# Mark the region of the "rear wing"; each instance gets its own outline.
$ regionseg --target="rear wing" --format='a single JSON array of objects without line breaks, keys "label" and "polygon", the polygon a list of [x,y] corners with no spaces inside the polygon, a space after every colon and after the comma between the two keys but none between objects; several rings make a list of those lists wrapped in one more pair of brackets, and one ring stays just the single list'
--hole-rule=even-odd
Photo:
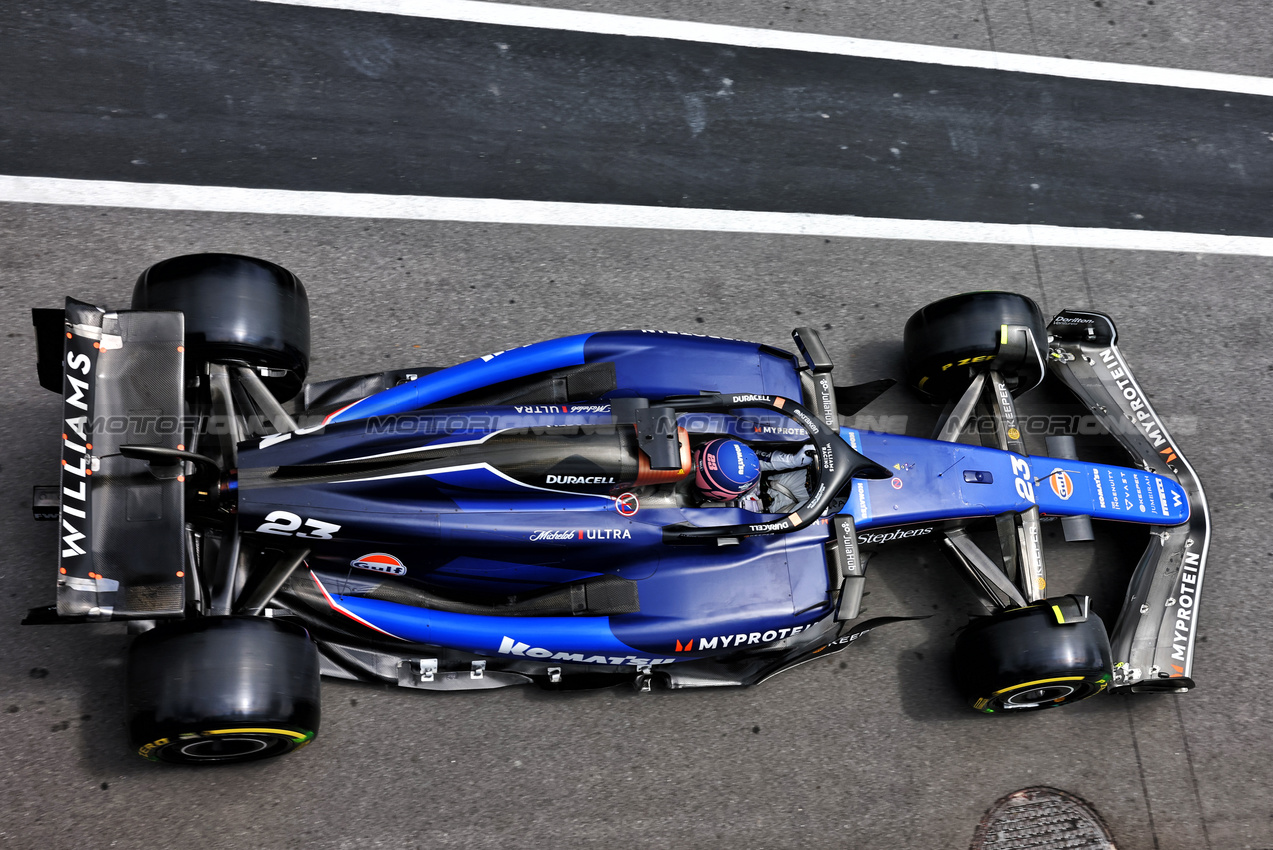
[{"label": "rear wing", "polygon": [[1048,329],[1052,338],[1048,368],[1070,388],[1143,469],[1174,478],[1183,488],[1191,510],[1188,522],[1174,526],[1150,525],[1150,541],[1133,573],[1124,606],[1111,635],[1114,670],[1113,690],[1152,691],[1179,691],[1193,688],[1192,666],[1200,596],[1209,543],[1210,523],[1205,495],[1197,477],[1140,388],[1116,344],[1117,332],[1113,321],[1103,313],[1066,310],[1054,318]]},{"label": "rear wing", "polygon": [[62,452],[58,518],[60,524],[56,616],[50,608],[33,611],[27,622],[133,619],[182,616],[185,606],[184,478],[180,464],[153,472],[148,462],[122,457],[120,446],[141,445],[184,450],[184,318],[180,312],[108,312],[68,298],[61,326],[49,321],[49,310],[36,318],[40,337],[42,383],[48,384],[52,365],[43,355],[56,349],[52,331],[63,337],[59,368],[62,394]]}]

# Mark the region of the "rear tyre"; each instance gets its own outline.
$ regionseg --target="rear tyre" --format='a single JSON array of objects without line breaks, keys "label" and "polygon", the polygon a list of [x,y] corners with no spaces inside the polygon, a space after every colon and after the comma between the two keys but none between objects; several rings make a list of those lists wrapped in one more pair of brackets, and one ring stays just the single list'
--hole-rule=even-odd
[{"label": "rear tyre", "polygon": [[206,362],[238,362],[263,371],[262,379],[279,401],[287,401],[299,391],[307,372],[310,350],[310,324],[307,294],[298,277],[282,267],[263,260],[232,254],[208,253],[173,257],[151,266],[141,274],[134,288],[132,309],[181,311],[185,316],[185,335],[188,365]]},{"label": "rear tyre", "polygon": [[1060,624],[1048,605],[1036,605],[975,620],[958,637],[954,655],[955,675],[963,696],[976,710],[986,713],[1045,709],[1076,702],[1104,691],[1113,677],[1109,640],[1102,620],[1092,613],[1085,622]]},{"label": "rear tyre", "polygon": [[163,624],[138,636],[130,649],[128,670],[130,738],[137,753],[151,760],[182,764],[242,763],[287,754],[307,744],[318,733],[320,718],[319,657],[307,631],[298,625],[267,617],[202,617]]},{"label": "rear tyre", "polygon": [[[922,393],[939,402],[956,401],[968,387],[977,371],[993,367],[1004,377],[1014,395],[1026,392],[1042,381],[1047,343],[1046,325],[1038,306],[1032,299],[1015,293],[988,291],[957,295],[927,305],[911,316],[904,329],[904,351],[908,382]],[[1029,332],[1028,340],[1013,332],[1011,346],[1004,342],[1004,326],[1026,328]]]}]

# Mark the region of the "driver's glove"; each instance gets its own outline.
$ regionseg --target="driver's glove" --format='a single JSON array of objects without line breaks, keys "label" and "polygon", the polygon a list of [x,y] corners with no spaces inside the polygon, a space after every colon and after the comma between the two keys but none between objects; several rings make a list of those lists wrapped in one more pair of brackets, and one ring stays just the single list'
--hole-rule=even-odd
[{"label": "driver's glove", "polygon": [[794,452],[764,451],[757,451],[761,472],[772,472],[789,470],[808,467],[812,465],[816,452],[812,445],[807,444]]}]

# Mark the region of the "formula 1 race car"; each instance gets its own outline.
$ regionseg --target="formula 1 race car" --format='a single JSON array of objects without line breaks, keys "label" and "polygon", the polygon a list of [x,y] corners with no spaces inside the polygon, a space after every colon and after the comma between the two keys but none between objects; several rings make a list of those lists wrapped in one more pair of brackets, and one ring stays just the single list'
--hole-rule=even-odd
[{"label": "formula 1 race car", "polygon": [[[956,678],[970,706],[985,713],[1051,708],[1107,691],[1181,691],[1192,688],[1193,641],[1210,528],[1202,486],[1130,373],[1107,315],[1067,309],[1046,325],[1034,301],[1005,291],[957,295],[919,309],[905,326],[906,375],[915,390],[948,410],[933,440],[841,426],[892,381],[837,388],[824,344],[810,327],[792,333],[801,355],[740,340],[653,331],[593,332],[501,351],[450,367],[407,369],[308,384],[309,306],[301,281],[277,265],[239,255],[203,254],[168,259],[141,273],[129,310],[110,311],[68,298],[63,309],[35,310],[41,384],[62,394],[62,482],[34,490],[34,513],[60,523],[56,605],[31,610],[24,623],[130,622],[129,709],[132,744],[148,759],[184,763],[249,761],[290,752],[311,741],[319,727],[319,676],[449,691],[529,684],[560,689],[630,683],[640,690],[750,684],[843,649],[870,629],[900,617],[860,619],[866,555],[883,542],[920,537],[938,539],[988,609],[960,633],[955,648]],[[1150,537],[1111,637],[1085,596],[1055,594],[1046,584],[1040,525],[1042,516],[1059,517],[1068,539],[1091,539],[1091,518],[1144,524]],[[1049,456],[1027,456],[1014,401],[1052,373],[1128,452],[1129,467],[1078,460],[1072,438],[1048,442]],[[703,482],[749,452],[761,460],[745,491],[720,492]],[[977,410],[995,424],[981,446],[960,440]],[[999,534],[998,551],[988,555],[969,534],[975,523]]]}]

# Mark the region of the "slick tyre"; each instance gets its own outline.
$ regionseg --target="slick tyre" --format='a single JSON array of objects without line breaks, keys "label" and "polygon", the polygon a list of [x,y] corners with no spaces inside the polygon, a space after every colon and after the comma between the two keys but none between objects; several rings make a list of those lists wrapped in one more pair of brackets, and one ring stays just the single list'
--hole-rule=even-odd
[{"label": "slick tyre", "polygon": [[129,727],[132,746],[140,755],[153,761],[194,765],[241,763],[288,754],[307,744],[318,733],[320,718],[319,660],[317,650],[304,627],[268,617],[201,617],[163,624],[138,636],[130,649],[128,663]]},{"label": "slick tyre", "polygon": [[975,620],[958,636],[954,656],[955,676],[963,697],[973,708],[987,714],[1051,708],[1076,702],[1104,691],[1113,677],[1110,647],[1103,621],[1092,613],[1085,622],[1060,624],[1049,606],[1037,605]]},{"label": "slick tyre", "polygon": [[1015,293],[988,291],[957,295],[927,305],[911,316],[904,327],[904,355],[908,382],[923,394],[938,402],[954,401],[960,397],[978,371],[994,368],[1004,377],[1014,396],[1024,393],[1042,381],[1047,343],[1046,326],[1038,305],[1030,298]]},{"label": "slick tyre", "polygon": [[180,311],[185,315],[186,362],[193,367],[205,362],[239,363],[257,369],[267,387],[282,402],[298,393],[307,372],[310,354],[310,321],[307,294],[299,279],[288,270],[267,261],[231,254],[208,253],[175,257],[156,264],[142,272],[133,290],[132,309]]}]

